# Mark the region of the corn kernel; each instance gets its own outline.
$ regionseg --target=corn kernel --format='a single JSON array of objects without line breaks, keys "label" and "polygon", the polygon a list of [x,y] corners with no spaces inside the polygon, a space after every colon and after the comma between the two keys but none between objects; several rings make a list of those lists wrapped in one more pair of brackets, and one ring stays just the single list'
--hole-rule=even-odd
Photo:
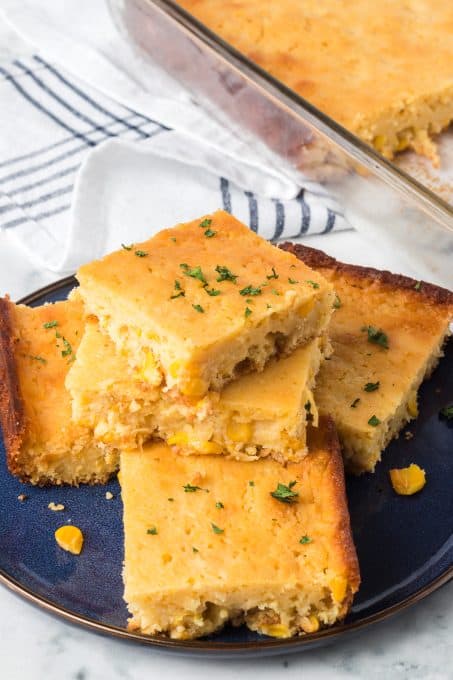
[{"label": "corn kernel", "polygon": [[145,357],[140,373],[145,380],[149,382],[155,382],[158,373],[158,369],[154,355],[151,351],[147,351]]},{"label": "corn kernel", "polygon": [[418,416],[417,393],[418,392],[413,392],[409,398],[407,405],[409,415],[415,418]]},{"label": "corn kernel", "polygon": [[81,550],[82,550],[84,538],[81,530],[77,526],[69,525],[64,525],[57,529],[54,534],[57,544],[64,550],[76,555],[80,554]]},{"label": "corn kernel", "polygon": [[409,144],[410,143],[408,138],[404,137],[402,137],[402,138],[398,140],[398,142],[396,146],[396,151],[402,151],[408,148]]},{"label": "corn kernel", "polygon": [[396,469],[390,469],[389,474],[393,488],[399,495],[413,495],[422,489],[426,483],[425,471],[415,464],[412,464],[406,468]]},{"label": "corn kernel", "polygon": [[207,390],[207,386],[204,380],[200,378],[192,378],[182,385],[181,391],[185,396],[194,397],[200,397],[204,395]]},{"label": "corn kernel", "polygon": [[177,432],[173,435],[170,436],[167,440],[167,444],[171,446],[172,445],[187,445],[189,438],[187,433],[180,431],[182,432]]},{"label": "corn kernel", "polygon": [[223,447],[219,444],[215,442],[211,441],[198,441],[194,440],[189,443],[198,453],[207,454],[221,454],[223,451]]},{"label": "corn kernel", "polygon": [[347,587],[348,582],[345,578],[340,576],[335,576],[330,582],[330,586],[331,592],[333,597],[336,602],[342,602],[345,598]]},{"label": "corn kernel", "polygon": [[303,617],[301,621],[301,627],[305,633],[314,633],[318,631],[320,626],[318,618],[314,615],[308,615],[310,616]]},{"label": "corn kernel", "polygon": [[387,142],[387,139],[385,135],[378,135],[374,137],[373,141],[373,145],[378,151],[382,152]]},{"label": "corn kernel", "polygon": [[241,443],[246,443],[250,442],[252,436],[253,430],[251,423],[236,422],[232,419],[228,424],[226,429],[226,433],[229,439],[230,439],[234,442]]},{"label": "corn kernel", "polygon": [[169,373],[171,377],[176,378],[178,375],[181,368],[181,362],[179,361],[175,361],[170,364],[169,369]]},{"label": "corn kernel", "polygon": [[287,626],[283,624],[273,624],[262,627],[262,632],[267,635],[279,638],[283,638],[290,637],[290,632]]}]

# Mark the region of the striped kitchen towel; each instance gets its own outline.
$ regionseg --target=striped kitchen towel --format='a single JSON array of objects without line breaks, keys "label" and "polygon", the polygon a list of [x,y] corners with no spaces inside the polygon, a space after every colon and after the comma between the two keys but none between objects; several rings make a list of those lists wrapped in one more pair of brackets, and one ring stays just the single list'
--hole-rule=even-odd
[{"label": "striped kitchen towel", "polygon": [[0,64],[0,227],[17,240],[35,262],[55,272],[67,273],[83,262],[103,254],[123,241],[138,241],[160,228],[222,207],[236,215],[264,237],[275,240],[350,228],[339,207],[322,186],[310,183],[299,186],[270,165],[260,164],[254,154],[238,153],[231,131],[218,131],[214,145],[172,128],[163,120],[156,120],[113,99],[62,69],[37,55]]}]

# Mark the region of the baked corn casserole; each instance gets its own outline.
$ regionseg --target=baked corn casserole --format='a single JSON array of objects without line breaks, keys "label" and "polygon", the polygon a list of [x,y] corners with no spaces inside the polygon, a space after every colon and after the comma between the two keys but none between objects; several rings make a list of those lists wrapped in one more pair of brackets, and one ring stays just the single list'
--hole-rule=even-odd
[{"label": "baked corn casserole", "polygon": [[432,372],[442,355],[442,349],[450,330],[449,325],[453,318],[453,293],[443,288],[385,271],[341,263],[321,251],[299,245],[285,244],[281,247],[291,252],[318,271],[334,285],[337,296],[335,304],[336,309],[329,328],[333,352],[329,360],[323,362],[317,378],[315,397],[320,413],[331,414],[336,423],[342,446],[346,467],[356,472],[373,471],[384,449],[406,423],[418,415],[417,396],[421,384]]},{"label": "baked corn casserole", "polygon": [[331,285],[292,255],[278,250],[226,212],[220,212],[162,231],[144,243],[128,245],[98,261],[82,266],[77,275],[87,312],[96,315],[103,330],[109,334],[132,368],[142,369],[152,384],[163,378],[167,389],[195,399],[201,399],[211,388],[217,392],[230,381],[245,372],[262,370],[270,357],[288,355],[297,347],[322,334],[331,318],[333,294]]},{"label": "baked corn casserole", "polygon": [[398,151],[410,148],[432,159],[436,166],[439,161],[436,145],[432,137],[448,126],[453,119],[453,2],[446,0],[382,0],[377,8],[367,0],[322,0],[178,0],[180,4],[213,31],[279,80],[390,159]]},{"label": "baked corn casserole", "polygon": [[128,628],[148,634],[164,634],[176,639],[190,639],[210,634],[229,622],[245,625],[262,634],[283,638],[312,632],[341,620],[349,609],[360,580],[358,563],[352,538],[345,494],[342,460],[333,421],[324,418],[318,427],[310,430],[309,440],[310,454],[301,462],[284,467],[269,458],[256,461],[253,465],[219,456],[177,456],[163,443],[150,444],[142,450],[122,453],[120,478],[124,513],[125,555],[123,576],[125,587],[124,594],[131,616]]},{"label": "baked corn casserole", "polygon": [[118,451],[109,445],[95,440],[90,429],[76,425],[71,421],[71,403],[69,394],[65,388],[65,377],[75,358],[83,326],[82,306],[74,302],[60,302],[33,308],[15,304],[5,298],[0,298],[0,417],[9,471],[24,481],[39,485],[56,484],[104,483],[116,471],[119,459]]},{"label": "baked corn casserole", "polygon": [[228,455],[238,459],[251,460],[269,455],[283,462],[300,459],[306,452],[306,428],[309,421],[317,425],[317,412],[313,394],[315,378],[328,343],[324,338],[318,338],[295,350],[290,356],[270,361],[261,373],[250,373],[229,384],[219,393],[212,391],[196,402],[180,396],[176,398],[159,385],[150,384],[141,370],[132,370],[123,355],[117,352],[111,338],[101,331],[96,317],[87,319],[75,361],[68,372],[65,384],[72,396],[73,417],[75,421],[92,429],[98,439],[128,449],[139,446],[152,437],[163,439],[180,453],[217,454]]}]

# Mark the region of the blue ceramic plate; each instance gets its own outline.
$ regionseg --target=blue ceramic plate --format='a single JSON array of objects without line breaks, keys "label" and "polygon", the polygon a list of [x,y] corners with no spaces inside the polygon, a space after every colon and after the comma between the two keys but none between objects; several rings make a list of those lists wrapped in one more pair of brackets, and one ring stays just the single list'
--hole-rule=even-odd
[{"label": "blue ceramic plate", "polygon": [[[288,653],[327,643],[387,617],[424,597],[450,579],[453,574],[453,427],[439,417],[439,410],[453,399],[453,343],[449,343],[446,355],[434,375],[420,390],[420,417],[408,428],[415,436],[408,441],[402,436],[391,444],[375,474],[346,480],[353,531],[362,573],[362,585],[350,614],[342,625],[300,638],[277,640],[257,635],[243,628],[230,628],[203,640],[184,642],[144,636],[126,631],[127,612],[122,597],[121,571],[123,556],[122,504],[117,480],[107,486],[82,488],[36,488],[22,485],[7,472],[3,450],[0,465],[0,581],[33,602],[56,614],[96,631],[178,652],[220,656]],[[412,497],[399,497],[392,490],[388,477],[388,468],[405,466],[415,461],[427,472],[427,484],[423,492]],[[53,532],[62,523],[62,514],[50,512],[47,508],[50,501],[65,504],[64,518],[81,527],[86,538],[82,556],[76,557],[62,551],[55,544]],[[67,279],[27,297],[24,302],[34,305],[65,298],[76,281]],[[17,498],[20,493],[27,493],[27,501],[19,502]],[[113,500],[105,500],[106,490],[112,491]]]}]

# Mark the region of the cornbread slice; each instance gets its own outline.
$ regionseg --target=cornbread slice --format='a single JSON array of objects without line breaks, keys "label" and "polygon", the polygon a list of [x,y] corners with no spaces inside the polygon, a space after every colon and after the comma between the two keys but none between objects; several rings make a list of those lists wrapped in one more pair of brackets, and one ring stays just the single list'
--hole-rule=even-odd
[{"label": "cornbread slice", "polygon": [[[141,451],[123,453],[121,459],[121,481],[125,531],[124,596],[131,614],[130,627],[148,634],[163,633],[175,639],[189,639],[206,635],[220,628],[228,621],[238,624],[244,622],[254,631],[282,638],[316,631],[319,627],[332,625],[346,615],[359,584],[359,569],[351,534],[340,451],[333,421],[324,418],[319,427],[310,430],[310,454],[301,462],[283,467],[270,459],[260,460],[251,465],[220,456],[186,457],[176,455],[163,444],[151,444]],[[272,492],[283,499],[288,492],[291,503],[271,496]]]},{"label": "cornbread slice", "polygon": [[159,385],[151,384],[143,378],[142,372],[131,369],[123,356],[115,350],[113,342],[100,329],[96,317],[87,320],[77,356],[67,375],[66,385],[71,394],[74,420],[94,430],[94,435],[103,441],[116,444],[121,448],[134,448],[152,437],[161,438],[182,453],[222,453],[238,459],[250,460],[269,455],[281,461],[297,460],[306,454],[306,425],[310,418],[316,423],[317,413],[312,391],[326,345],[325,338],[317,338],[306,345],[297,349],[288,357],[269,361],[263,372],[247,374],[227,385],[221,393],[209,391],[204,398],[196,402],[183,398],[176,399]]},{"label": "cornbread slice", "polygon": [[453,42],[452,38],[453,4],[450,0],[381,0],[378,8],[367,0],[356,0],[352,3],[335,0],[264,0],[178,0],[180,4],[216,33],[278,79],[389,158],[399,151],[409,148],[432,159],[435,164],[439,162],[437,148],[431,137],[448,126],[453,119]]},{"label": "cornbread slice", "polygon": [[66,375],[75,357],[83,328],[82,305],[75,302],[60,302],[34,308],[14,304],[7,299],[0,297],[0,416],[9,470],[23,481],[38,485],[57,484],[104,483],[117,468],[119,456],[116,449],[94,440],[90,429],[75,425],[71,420],[71,401],[64,384]]},{"label": "cornbread slice", "polygon": [[440,287],[383,271],[341,263],[318,250],[299,245],[283,244],[284,249],[293,253],[332,282],[338,295],[335,312],[329,330],[333,351],[331,358],[322,364],[317,380],[315,399],[321,413],[328,413],[333,416],[339,433],[346,465],[354,472],[373,471],[382,451],[408,421],[417,416],[417,393],[422,381],[430,375],[442,355],[442,347],[449,333],[449,323],[453,318],[453,293]]},{"label": "cornbread slice", "polygon": [[331,317],[333,294],[331,285],[290,254],[279,251],[226,212],[220,212],[162,231],[144,243],[129,246],[79,269],[80,291],[88,312],[97,316],[103,329],[109,334],[133,368],[142,368],[146,377],[154,358],[165,379],[166,386],[187,396],[201,398],[211,388],[218,391],[229,381],[246,371],[261,371],[271,356],[288,354],[324,331]]}]

